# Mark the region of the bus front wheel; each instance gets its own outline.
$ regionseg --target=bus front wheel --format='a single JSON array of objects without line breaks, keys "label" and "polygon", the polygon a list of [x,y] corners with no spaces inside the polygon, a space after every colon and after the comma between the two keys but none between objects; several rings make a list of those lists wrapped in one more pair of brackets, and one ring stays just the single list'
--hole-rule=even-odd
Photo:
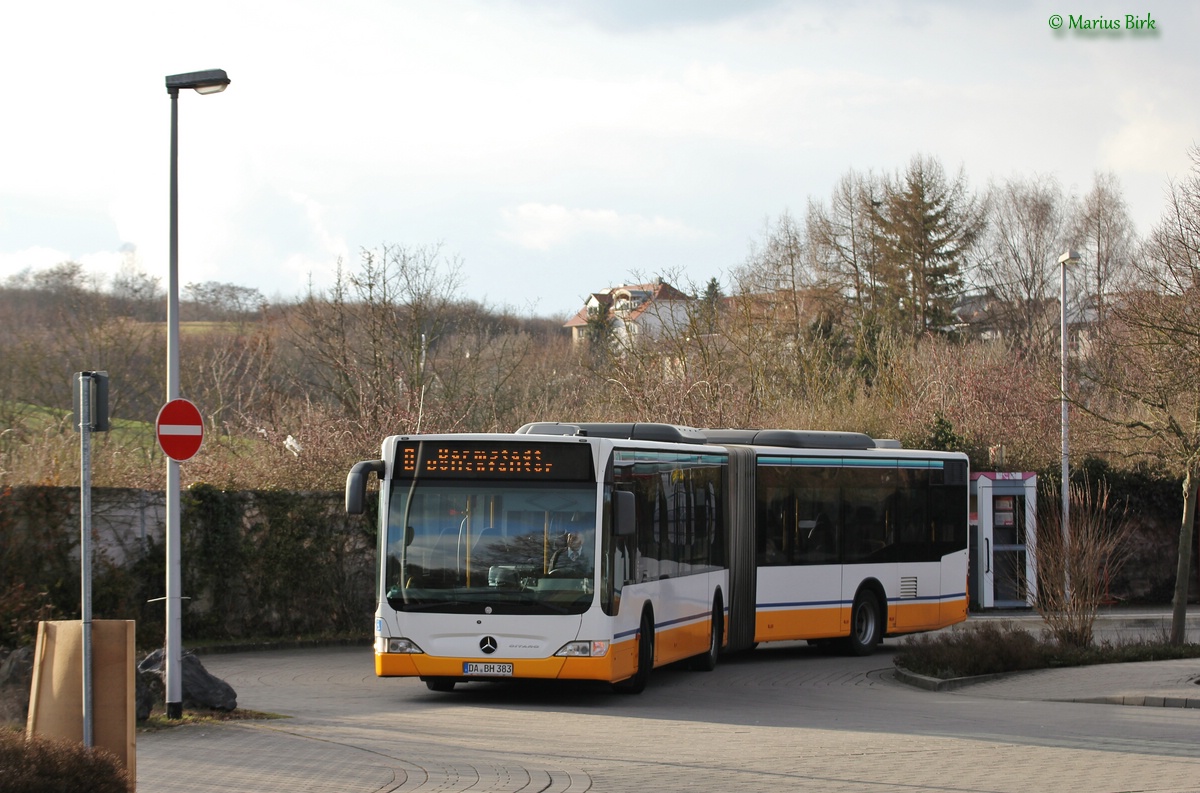
[{"label": "bus front wheel", "polygon": [[879,600],[873,592],[866,590],[859,592],[854,601],[851,614],[851,632],[846,645],[851,655],[864,656],[871,655],[882,639],[883,625]]},{"label": "bus front wheel", "polygon": [[626,694],[639,694],[645,689],[653,665],[654,651],[654,623],[651,612],[647,611],[643,613],[638,635],[638,663],[636,673],[630,678],[615,684],[614,687],[618,692]]},{"label": "bus front wheel", "polygon": [[456,682],[453,678],[439,677],[429,677],[424,679],[425,684],[430,691],[442,693],[453,691]]}]

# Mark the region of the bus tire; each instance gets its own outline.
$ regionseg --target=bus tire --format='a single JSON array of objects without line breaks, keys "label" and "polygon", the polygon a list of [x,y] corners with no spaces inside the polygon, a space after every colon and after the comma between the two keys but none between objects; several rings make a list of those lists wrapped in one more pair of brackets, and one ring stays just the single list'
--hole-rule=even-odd
[{"label": "bus tire", "polygon": [[423,680],[430,691],[442,693],[453,691],[456,682],[453,678],[441,677],[428,677]]},{"label": "bus tire", "polygon": [[883,625],[879,600],[873,592],[863,588],[856,596],[851,611],[851,632],[846,641],[846,646],[850,654],[857,656],[871,655],[882,639]]},{"label": "bus tire", "polygon": [[720,598],[714,600],[710,629],[710,639],[708,649],[703,653],[693,658],[690,665],[692,669],[699,671],[713,671],[716,667],[722,644],[723,632],[723,611]]},{"label": "bus tire", "polygon": [[638,636],[638,663],[636,672],[631,678],[617,683],[613,687],[619,692],[625,694],[639,694],[643,692],[647,684],[653,664],[654,652],[654,622],[651,612],[647,609],[643,613]]}]

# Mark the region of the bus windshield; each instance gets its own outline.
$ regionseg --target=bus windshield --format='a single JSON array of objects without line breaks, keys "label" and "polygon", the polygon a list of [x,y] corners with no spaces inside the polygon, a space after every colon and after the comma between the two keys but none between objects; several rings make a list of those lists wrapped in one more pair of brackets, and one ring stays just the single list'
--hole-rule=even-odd
[{"label": "bus windshield", "polygon": [[388,514],[384,587],[389,605],[398,611],[456,613],[537,614],[582,614],[593,601],[595,586],[595,543],[597,495],[595,485],[579,483],[506,481],[494,482],[476,477],[468,479],[425,478],[393,481]]}]

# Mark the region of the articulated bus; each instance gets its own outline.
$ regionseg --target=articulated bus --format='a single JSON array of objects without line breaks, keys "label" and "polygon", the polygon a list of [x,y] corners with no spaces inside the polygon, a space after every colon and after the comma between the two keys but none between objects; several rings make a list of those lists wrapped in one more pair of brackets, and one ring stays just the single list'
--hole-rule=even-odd
[{"label": "articulated bus", "polygon": [[604,681],[629,694],[642,691],[653,668],[685,660],[695,669],[712,670],[721,654],[775,641],[836,642],[850,654],[870,654],[883,637],[939,629],[967,618],[968,461],[963,454],[910,450],[857,433],[780,430],[697,429],[666,424],[548,423],[527,424],[515,433],[393,436],[383,442],[381,459],[356,463],[346,479],[346,511],[363,513],[370,472],[380,479],[378,601],[375,619],[375,663],[378,676],[418,676],[434,691],[450,691],[458,682],[530,678]]}]

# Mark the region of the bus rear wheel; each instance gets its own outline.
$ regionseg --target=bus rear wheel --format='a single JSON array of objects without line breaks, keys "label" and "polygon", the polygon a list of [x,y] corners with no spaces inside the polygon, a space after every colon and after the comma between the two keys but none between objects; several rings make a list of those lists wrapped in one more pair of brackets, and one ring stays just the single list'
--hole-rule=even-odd
[{"label": "bus rear wheel", "polygon": [[639,629],[638,648],[638,663],[636,672],[631,678],[614,684],[614,689],[620,693],[627,694],[639,694],[643,692],[647,684],[653,664],[654,652],[654,622],[650,612],[646,610],[643,614]]},{"label": "bus rear wheel", "polygon": [[845,644],[850,654],[857,656],[866,656],[872,654],[882,639],[883,627],[879,600],[873,592],[866,590],[859,592],[854,601],[851,614],[851,632]]}]

